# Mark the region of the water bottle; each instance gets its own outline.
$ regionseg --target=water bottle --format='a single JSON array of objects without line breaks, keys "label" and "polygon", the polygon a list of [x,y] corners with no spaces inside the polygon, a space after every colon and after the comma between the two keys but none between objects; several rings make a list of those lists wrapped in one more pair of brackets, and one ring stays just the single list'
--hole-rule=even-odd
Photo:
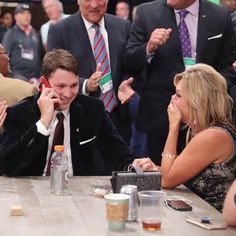
[{"label": "water bottle", "polygon": [[60,145],[56,145],[55,147],[54,145],[54,152],[51,157],[51,193],[58,194],[63,194],[67,192],[68,182],[68,160],[66,155],[64,152],[64,146]]}]

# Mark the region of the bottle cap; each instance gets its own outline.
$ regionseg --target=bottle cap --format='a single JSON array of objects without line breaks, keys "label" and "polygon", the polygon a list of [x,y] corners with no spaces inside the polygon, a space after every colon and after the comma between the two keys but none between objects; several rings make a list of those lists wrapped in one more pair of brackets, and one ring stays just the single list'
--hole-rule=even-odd
[{"label": "bottle cap", "polygon": [[55,145],[54,147],[54,151],[59,152],[63,152],[64,150],[64,146],[62,145]]}]

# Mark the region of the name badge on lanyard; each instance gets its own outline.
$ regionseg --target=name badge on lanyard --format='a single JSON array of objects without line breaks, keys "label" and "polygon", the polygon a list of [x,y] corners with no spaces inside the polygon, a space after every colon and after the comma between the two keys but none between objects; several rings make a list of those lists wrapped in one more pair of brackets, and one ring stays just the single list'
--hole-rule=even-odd
[{"label": "name badge on lanyard", "polygon": [[23,59],[32,60],[34,59],[34,54],[33,50],[21,48],[21,56]]},{"label": "name badge on lanyard", "polygon": [[196,64],[196,58],[184,57],[183,56],[184,66],[185,64],[185,69],[187,69],[192,66]]},{"label": "name badge on lanyard", "polygon": [[101,91],[103,94],[112,89],[113,87],[112,79],[111,74],[111,72],[109,72],[100,79],[99,84]]}]

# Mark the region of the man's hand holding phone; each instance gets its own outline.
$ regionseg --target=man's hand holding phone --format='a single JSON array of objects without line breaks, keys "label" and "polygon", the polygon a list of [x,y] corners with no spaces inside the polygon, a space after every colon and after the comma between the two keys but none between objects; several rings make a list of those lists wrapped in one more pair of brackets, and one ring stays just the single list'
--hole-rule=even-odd
[{"label": "man's hand holding phone", "polygon": [[55,104],[60,104],[61,102],[59,95],[51,88],[47,87],[43,84],[42,85],[41,94],[37,102],[38,105],[41,113],[41,117],[40,120],[45,127],[48,128],[54,116],[55,108]]}]

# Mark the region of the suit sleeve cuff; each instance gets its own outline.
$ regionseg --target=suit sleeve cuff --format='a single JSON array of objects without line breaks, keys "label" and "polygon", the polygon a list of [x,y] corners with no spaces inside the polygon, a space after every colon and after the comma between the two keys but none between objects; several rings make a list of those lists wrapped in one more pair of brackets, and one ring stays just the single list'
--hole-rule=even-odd
[{"label": "suit sleeve cuff", "polygon": [[82,94],[84,95],[88,95],[90,94],[86,92],[86,86],[88,79],[85,79],[82,87]]},{"label": "suit sleeve cuff", "polygon": [[51,133],[51,129],[48,129],[44,126],[40,120],[36,123],[37,128],[37,132],[38,132],[45,136],[49,136]]},{"label": "suit sleeve cuff", "polygon": [[146,46],[146,58],[148,63],[150,63],[155,53],[150,53],[147,48]]}]

